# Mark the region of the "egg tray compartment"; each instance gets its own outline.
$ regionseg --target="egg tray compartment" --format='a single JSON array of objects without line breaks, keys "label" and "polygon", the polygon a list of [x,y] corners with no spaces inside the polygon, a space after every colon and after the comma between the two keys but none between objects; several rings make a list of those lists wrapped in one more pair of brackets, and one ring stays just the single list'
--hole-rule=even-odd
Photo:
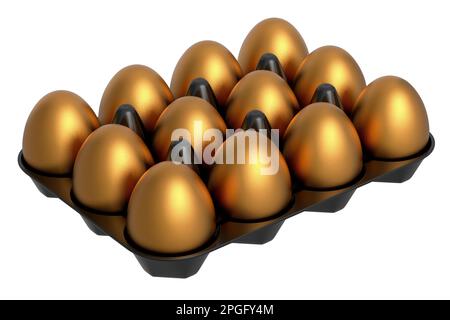
[{"label": "egg tray compartment", "polygon": [[192,252],[173,256],[156,254],[139,249],[130,242],[125,232],[126,220],[125,216],[113,216],[101,214],[82,207],[76,203],[71,196],[72,176],[51,176],[37,172],[28,166],[23,157],[22,152],[19,153],[18,161],[21,168],[33,181],[41,193],[50,198],[58,198],[77,211],[91,230],[98,235],[108,235],[134,254],[144,270],[153,276],[163,277],[186,278],[196,274],[202,265],[209,253],[231,243],[256,244],[264,244],[274,239],[285,220],[304,211],[325,212],[333,213],[343,209],[349,201],[356,189],[370,182],[378,182],[401,183],[410,179],[421,163],[434,149],[434,137],[430,134],[429,142],[420,154],[398,161],[385,161],[373,159],[368,159],[364,164],[364,170],[356,182],[342,188],[324,191],[303,189],[294,185],[293,199],[288,207],[282,212],[277,215],[265,220],[248,222],[229,220],[219,213],[219,227],[215,237],[206,245]]}]

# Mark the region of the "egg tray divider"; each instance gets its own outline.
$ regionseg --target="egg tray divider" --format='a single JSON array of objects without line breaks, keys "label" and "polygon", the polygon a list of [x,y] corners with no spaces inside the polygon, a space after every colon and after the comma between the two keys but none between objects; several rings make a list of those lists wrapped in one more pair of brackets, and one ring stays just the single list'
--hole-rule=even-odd
[{"label": "egg tray divider", "polygon": [[98,213],[80,206],[71,198],[72,176],[51,176],[37,172],[28,166],[20,151],[18,159],[19,166],[33,181],[41,193],[50,198],[58,198],[78,212],[91,230],[98,235],[109,236],[134,254],[144,270],[153,276],[163,277],[186,278],[197,273],[210,252],[232,243],[255,244],[263,244],[273,240],[286,219],[305,211],[334,213],[342,209],[346,206],[356,189],[371,182],[401,183],[410,179],[424,159],[432,153],[435,144],[432,134],[426,147],[415,156],[396,161],[385,161],[373,159],[365,160],[364,169],[358,180],[351,184],[342,188],[324,191],[294,188],[293,198],[288,208],[277,215],[265,220],[249,222],[237,221],[226,219],[219,221],[219,227],[215,237],[209,243],[195,251],[180,255],[173,256],[156,254],[139,249],[130,242],[125,232],[126,220],[125,216],[112,216]]}]

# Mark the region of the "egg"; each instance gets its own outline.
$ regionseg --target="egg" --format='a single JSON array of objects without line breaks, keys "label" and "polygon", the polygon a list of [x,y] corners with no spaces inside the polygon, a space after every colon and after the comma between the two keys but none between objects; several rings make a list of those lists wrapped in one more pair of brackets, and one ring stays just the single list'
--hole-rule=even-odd
[{"label": "egg", "polygon": [[294,115],[298,109],[298,104],[295,95],[287,84],[283,79],[273,72],[264,70],[257,70],[246,75],[239,81],[231,93],[227,102],[226,114],[225,119],[228,124],[235,129],[240,128],[246,115],[253,110],[258,110],[264,113],[273,129],[278,129],[281,137],[283,135],[286,128]]},{"label": "egg", "polygon": [[363,167],[363,156],[361,144],[357,132],[352,123],[343,111],[334,105],[322,102],[309,105],[300,111],[294,118],[289,125],[284,136],[283,153],[290,169],[305,187],[319,189],[335,188],[349,183],[359,175]]},{"label": "egg", "polygon": [[[191,96],[185,96],[177,99],[162,113],[155,126],[152,143],[155,152],[159,160],[167,160],[169,147],[173,140],[172,136],[177,129],[184,129],[190,137],[185,137],[192,146],[200,145],[203,151],[210,143],[210,141],[203,139],[205,132],[209,129],[217,129],[224,134],[226,129],[225,123],[216,109],[206,101],[200,98]],[[202,153],[197,153],[198,158],[202,160]],[[178,141],[178,136],[174,138]],[[198,152],[197,148],[195,151]]]},{"label": "egg", "polygon": [[291,199],[291,180],[289,170],[283,157],[275,144],[265,135],[261,134],[254,130],[240,130],[226,140],[217,151],[215,158],[216,162],[211,171],[208,183],[208,187],[216,202],[229,217],[242,220],[254,220],[267,218],[278,213],[288,205]]},{"label": "egg", "polygon": [[133,188],[139,179],[154,162],[150,152],[140,137],[130,129],[122,125],[111,124],[102,126],[91,134],[83,144],[76,158],[73,173],[73,193],[77,201],[86,207],[107,213],[117,213],[125,210]]},{"label": "egg", "polygon": [[111,123],[118,108],[122,105],[127,104],[134,107],[142,121],[147,132],[151,132],[159,116],[168,104],[172,102],[173,96],[169,88],[162,78],[152,69],[143,65],[130,65],[117,72],[108,84],[103,94],[100,105],[99,114],[99,118],[102,125]]},{"label": "egg", "polygon": [[306,57],[301,64],[297,72],[294,83],[294,90],[300,105],[305,106],[311,103],[315,90],[322,84],[327,83],[333,86],[337,91],[342,103],[344,110],[347,114],[351,114],[357,99],[362,90],[365,88],[365,79],[360,68],[351,55],[341,48],[333,46],[325,46],[315,50]]},{"label": "egg", "polygon": [[56,91],[48,94],[41,99],[33,109],[28,118],[25,128],[23,138],[23,156],[27,164],[38,171],[49,174],[61,175],[70,174],[77,154],[82,144],[92,131],[99,127],[99,123],[95,114],[88,104],[80,97],[74,93],[67,91]]},{"label": "egg", "polygon": [[218,102],[222,107],[225,103],[227,98],[232,89],[240,78],[242,73],[239,65],[236,59],[225,47],[218,43],[213,41],[202,41],[193,45],[182,55],[175,68],[173,73],[170,87],[175,97],[175,99],[186,95],[188,88],[193,80],[200,77],[208,81],[214,92]]},{"label": "egg", "polygon": [[206,187],[202,181],[193,170],[184,165],[178,165],[168,161],[164,161],[150,168],[138,182],[131,196],[127,212],[127,232],[132,241],[143,249],[165,254],[177,254],[191,251],[200,247],[213,237],[216,229],[216,221],[214,205]]},{"label": "egg", "polygon": [[364,90],[357,101],[353,117],[353,121],[366,151],[371,155],[377,158],[390,159],[397,159],[411,156],[421,151],[426,145],[429,139],[429,126],[427,114],[423,101],[415,89],[406,81],[398,77],[392,76],[388,76],[377,79],[370,84]]},{"label": "egg", "polygon": [[279,60],[289,82],[292,81],[299,66],[308,53],[307,47],[300,33],[288,22],[282,19],[276,18],[270,18],[260,22],[249,32],[242,45],[239,53],[238,60],[244,74],[246,74],[256,69],[258,63],[263,55],[267,53],[274,54]]}]

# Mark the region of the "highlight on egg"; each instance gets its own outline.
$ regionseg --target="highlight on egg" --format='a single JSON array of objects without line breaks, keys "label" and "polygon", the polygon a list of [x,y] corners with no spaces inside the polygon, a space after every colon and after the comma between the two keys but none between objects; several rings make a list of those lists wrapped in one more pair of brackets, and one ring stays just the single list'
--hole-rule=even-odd
[{"label": "highlight on egg", "polygon": [[112,123],[115,114],[118,108],[122,105],[130,105],[135,109],[142,121],[147,132],[151,132],[159,116],[169,103],[173,102],[173,96],[169,88],[163,79],[152,69],[143,65],[130,65],[117,72],[108,84],[103,94],[100,105],[99,114],[99,118],[102,125]]},{"label": "highlight on egg", "polygon": [[139,179],[154,162],[151,153],[140,137],[132,130],[122,125],[115,124],[103,125],[93,132],[86,140],[82,146],[76,158],[73,173],[73,194],[76,200],[86,207],[107,213],[117,213],[125,210],[133,188]]},{"label": "highlight on egg", "polygon": [[278,58],[289,82],[293,81],[296,72],[299,66],[308,53],[307,47],[302,37],[295,27],[285,20],[277,18],[269,18],[260,22],[249,32],[242,45],[239,53],[238,60],[241,66],[243,73],[246,74],[256,69],[258,63],[261,57],[267,53],[272,53]]},{"label": "highlight on egg", "polygon": [[355,105],[357,98],[366,85],[364,76],[358,64],[348,52],[336,46],[324,46],[310,53],[302,62],[296,74],[293,88],[301,108],[310,104],[316,89],[322,84],[330,84],[336,89],[342,103],[344,110],[347,114],[351,114]]},{"label": "highlight on egg", "polygon": [[214,204],[206,187],[197,174],[187,166],[175,164],[170,161],[165,161],[155,165],[146,172],[139,181],[134,189],[129,202],[127,214],[127,232],[132,241],[140,247],[155,252],[166,254],[179,254],[194,250],[207,243],[214,235],[216,228],[216,220]]},{"label": "highlight on egg", "polygon": [[211,171],[208,182],[208,187],[216,202],[230,217],[243,220],[256,220],[270,217],[278,213],[288,205],[291,199],[291,180],[289,170],[285,161],[277,146],[264,134],[253,130],[240,130],[226,140],[217,151],[215,157],[216,162]]},{"label": "highlight on egg", "polygon": [[358,134],[351,121],[343,111],[334,105],[322,102],[312,104],[301,110],[293,119],[287,129],[284,138],[283,154],[290,168],[302,184],[306,187],[317,189],[323,189],[339,187],[351,182],[361,173],[363,166],[363,156],[361,144]]},{"label": "highlight on egg", "polygon": [[38,171],[49,174],[63,175],[71,173],[76,156],[82,144],[92,131],[99,127],[99,122],[95,114],[88,104],[79,96],[74,93],[67,91],[54,91],[44,96],[35,106],[29,116],[24,131],[22,149],[24,159],[28,165]]},{"label": "highlight on egg", "polygon": [[227,123],[232,127],[236,129],[241,127],[245,117],[251,110],[258,110],[264,113],[273,129],[278,129],[281,137],[283,135],[286,128],[294,115],[298,110],[298,103],[294,93],[286,82],[274,72],[262,70],[258,70],[250,73],[243,77],[237,84],[232,91],[227,101],[226,114],[225,118]]},{"label": "highlight on egg", "polygon": [[191,82],[197,78],[203,78],[209,83],[213,90],[218,102],[221,106],[225,105],[227,99],[229,94],[242,75],[241,69],[238,62],[228,49],[222,45],[214,41],[201,41],[191,46],[181,57],[174,70],[170,86],[175,98],[185,96]]},{"label": "highlight on egg", "polygon": [[207,138],[205,132],[215,132],[220,131],[224,136],[226,128],[226,124],[216,109],[206,101],[200,98],[191,96],[186,96],[177,99],[162,113],[155,126],[152,142],[153,148],[159,160],[162,161],[167,159],[169,155],[168,153],[171,142],[178,141],[180,137],[189,142],[194,148],[197,153],[198,158],[207,163],[211,161],[204,161],[203,152],[212,143],[218,143],[213,139]]},{"label": "highlight on egg", "polygon": [[427,145],[429,138],[429,126],[427,114],[423,101],[415,89],[406,80],[393,76],[387,76],[375,80],[367,86],[358,98],[353,116],[353,121],[366,151],[373,157],[385,159],[397,159],[411,156],[421,151]]}]

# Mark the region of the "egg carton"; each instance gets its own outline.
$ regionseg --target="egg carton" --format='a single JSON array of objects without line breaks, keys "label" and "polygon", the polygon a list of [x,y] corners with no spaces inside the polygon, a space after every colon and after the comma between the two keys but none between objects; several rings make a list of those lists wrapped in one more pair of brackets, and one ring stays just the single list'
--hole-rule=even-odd
[{"label": "egg carton", "polygon": [[[371,182],[401,183],[411,179],[423,160],[431,154],[435,146],[434,137],[430,133],[428,143],[419,153],[408,157],[394,160],[385,160],[373,157],[364,149],[363,154],[363,170],[352,182],[342,186],[328,189],[309,189],[299,181],[291,171],[292,189],[292,199],[282,211],[263,219],[255,220],[240,220],[232,217],[221,210],[219,203],[215,203],[217,229],[212,238],[202,246],[194,250],[178,254],[165,254],[148,251],[134,243],[127,232],[127,210],[115,214],[107,213],[86,207],[75,198],[73,190],[73,179],[71,174],[63,175],[53,175],[38,171],[26,163],[21,150],[18,158],[19,166],[32,180],[40,192],[50,198],[58,198],[78,212],[91,231],[100,236],[109,236],[128,250],[133,253],[144,270],[152,276],[163,277],[186,278],[196,274],[203,264],[209,253],[231,243],[252,244],[264,244],[274,239],[286,219],[305,211],[334,213],[343,210],[357,189]],[[104,123],[113,123],[123,125],[131,129],[145,142],[152,155],[156,154],[152,144],[152,129],[145,128],[144,123],[132,105],[121,105],[111,119],[104,119]],[[216,109],[222,118],[226,120],[223,95],[216,95],[210,83],[205,79],[200,77],[187,82],[189,88],[178,88],[178,95],[195,96],[205,100]],[[303,106],[308,103],[325,102],[333,105],[349,114],[348,105],[341,98],[333,85],[324,82],[318,85],[310,101],[303,101]],[[271,53],[262,53],[255,70],[264,70],[276,73],[290,85],[294,85],[283,69],[277,56]],[[240,128],[244,130],[270,130],[270,122],[261,110],[246,110],[246,116]],[[189,165],[207,185],[208,179],[208,168],[204,166]],[[175,146],[183,141],[170,143],[169,152]],[[187,151],[184,147],[191,148],[190,144],[183,144],[182,152]],[[239,127],[239,123],[234,125],[227,123],[228,127]],[[279,147],[283,151],[283,140]],[[190,155],[195,157],[195,153],[190,151]],[[209,42],[206,46],[213,45]]]},{"label": "egg carton", "polygon": [[343,209],[357,189],[371,182],[401,183],[410,179],[425,158],[431,154],[435,145],[433,136],[431,135],[425,148],[419,153],[411,157],[396,161],[388,161],[366,158],[364,162],[364,169],[360,176],[350,184],[341,188],[326,190],[309,190],[301,187],[299,183],[294,180],[294,190],[291,202],[282,212],[269,218],[251,222],[234,220],[219,212],[218,217],[218,226],[215,236],[205,245],[197,250],[180,255],[166,255],[153,253],[137,248],[126,234],[126,215],[120,215],[111,216],[84,207],[76,201],[72,194],[72,176],[54,176],[37,172],[26,163],[20,151],[18,159],[20,168],[31,178],[40,192],[48,198],[58,198],[79,213],[89,228],[97,235],[110,237],[135,255],[142,268],[152,276],[163,277],[186,278],[196,274],[210,253],[222,247],[232,243],[251,244],[264,244],[274,239],[286,219],[305,211],[336,213]]}]

